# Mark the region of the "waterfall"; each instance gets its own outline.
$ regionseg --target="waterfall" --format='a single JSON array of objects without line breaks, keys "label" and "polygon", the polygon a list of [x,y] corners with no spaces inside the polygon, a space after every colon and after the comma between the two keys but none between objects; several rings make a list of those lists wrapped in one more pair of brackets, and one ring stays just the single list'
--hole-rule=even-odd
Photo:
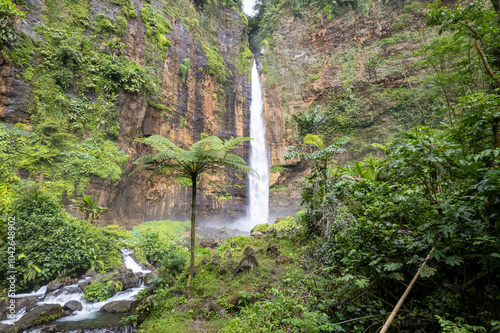
[{"label": "waterfall", "polygon": [[251,94],[252,98],[250,110],[250,137],[254,138],[250,142],[250,156],[249,165],[259,174],[260,179],[253,177],[249,177],[248,190],[248,194],[249,204],[247,210],[245,229],[250,230],[255,225],[268,222],[269,210],[269,174],[268,155],[266,141],[266,129],[265,120],[263,114],[263,101],[262,88],[256,63],[254,59],[252,70],[251,79]]}]

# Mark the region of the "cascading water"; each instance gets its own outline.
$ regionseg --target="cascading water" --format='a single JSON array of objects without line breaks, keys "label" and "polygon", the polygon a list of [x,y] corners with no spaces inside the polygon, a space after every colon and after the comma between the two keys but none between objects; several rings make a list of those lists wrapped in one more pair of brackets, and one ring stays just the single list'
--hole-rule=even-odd
[{"label": "cascading water", "polygon": [[[109,324],[111,320],[115,320],[117,325],[122,315],[118,315],[119,318],[110,318],[110,316],[116,317],[116,315],[103,313],[99,310],[106,304],[115,301],[119,301],[134,300],[136,295],[145,287],[142,281],[138,287],[128,289],[117,293],[105,301],[93,303],[85,301],[83,290],[78,286],[92,277],[85,277],[72,284],[47,294],[47,286],[44,286],[38,290],[25,294],[18,294],[16,298],[22,298],[30,296],[35,296],[39,298],[43,298],[43,301],[38,302],[37,305],[50,304],[57,304],[64,306],[68,301],[75,300],[82,304],[82,309],[79,311],[75,311],[69,316],[59,318],[56,322],[60,328],[72,329],[72,325],[77,328],[86,327],[85,325],[90,325]],[[152,271],[142,268],[130,255],[134,250],[123,249],[121,251],[124,264],[126,268],[141,276]],[[20,319],[26,312],[26,308],[22,308],[17,313],[14,322]],[[101,332],[101,330],[83,330],[85,332]],[[33,332],[39,332],[39,328],[25,332],[35,333]],[[11,320],[7,320],[0,323],[11,324]],[[74,323],[65,326],[63,323]],[[79,329],[77,332],[83,332]]]},{"label": "cascading water", "polygon": [[253,139],[250,143],[250,156],[249,165],[259,174],[260,179],[253,177],[249,177],[248,192],[249,203],[245,220],[245,229],[249,230],[255,225],[268,222],[269,210],[269,171],[267,145],[265,140],[266,132],[265,120],[263,114],[263,101],[262,88],[256,62],[254,59],[252,70],[251,79],[251,92],[252,100],[250,110],[250,135]]}]

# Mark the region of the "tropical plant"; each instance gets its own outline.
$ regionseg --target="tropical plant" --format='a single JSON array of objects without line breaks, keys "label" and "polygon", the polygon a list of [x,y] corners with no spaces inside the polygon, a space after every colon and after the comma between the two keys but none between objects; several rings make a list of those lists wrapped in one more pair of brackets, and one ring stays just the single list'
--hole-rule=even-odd
[{"label": "tropical plant", "polygon": [[132,173],[145,169],[152,171],[147,180],[151,179],[154,176],[163,176],[175,179],[187,180],[191,182],[192,190],[191,219],[191,230],[190,245],[191,257],[189,275],[185,293],[188,297],[194,272],[195,231],[196,223],[196,210],[197,182],[201,174],[211,170],[236,171],[241,172],[258,177],[257,173],[247,165],[241,157],[227,152],[235,148],[240,143],[251,139],[246,137],[232,138],[227,140],[223,140],[216,136],[208,136],[201,134],[201,140],[193,144],[187,149],[182,149],[163,136],[156,135],[146,138],[140,138],[135,140],[151,146],[151,147],[160,152],[140,157],[133,163],[139,165]]},{"label": "tropical plant", "polygon": [[[307,134],[303,140],[303,144],[314,148],[313,152],[304,152],[302,147],[291,146],[286,148],[291,150],[283,155],[284,160],[300,159],[305,161],[310,164],[311,172],[310,176],[304,176],[305,180],[303,184],[302,200],[306,213],[305,223],[309,230],[313,233],[319,234],[324,233],[329,239],[332,220],[334,220],[336,200],[334,196],[328,198],[328,180],[332,174],[332,166],[333,156],[345,152],[346,150],[340,146],[348,142],[349,138],[347,137],[340,138],[330,145],[326,146],[322,135]],[[327,207],[328,213],[323,212],[323,207]]]},{"label": "tropical plant", "polygon": [[109,209],[102,207],[97,204],[100,195],[95,195],[92,199],[89,195],[85,195],[81,198],[76,200],[75,199],[71,200],[75,203],[75,208],[82,212],[84,220],[89,222],[93,225],[97,225],[97,222],[100,216],[105,213]]},{"label": "tropical plant", "polygon": [[292,119],[296,122],[299,133],[299,140],[303,140],[307,134],[316,134],[321,124],[322,124],[327,120],[327,116],[323,114],[320,114],[318,106],[313,112],[303,112],[299,115],[292,115]]},{"label": "tropical plant", "polygon": [[17,19],[25,17],[26,12],[19,10],[14,3],[9,0],[0,0],[0,47],[5,48],[16,39],[18,34],[16,29],[13,26]]}]

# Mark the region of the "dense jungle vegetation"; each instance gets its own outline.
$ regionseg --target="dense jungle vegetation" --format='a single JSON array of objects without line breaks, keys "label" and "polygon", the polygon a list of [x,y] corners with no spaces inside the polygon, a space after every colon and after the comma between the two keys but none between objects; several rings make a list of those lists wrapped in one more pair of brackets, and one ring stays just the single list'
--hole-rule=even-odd
[{"label": "dense jungle vegetation", "polygon": [[[43,41],[13,31],[11,18],[1,21],[1,55],[24,69],[21,77],[32,85],[36,97],[30,101],[31,124],[0,124],[0,212],[2,216],[0,252],[0,281],[6,281],[8,246],[7,216],[16,216],[19,287],[31,288],[63,276],[78,276],[90,268],[107,271],[121,265],[120,248],[134,248],[141,262],[161,263],[154,287],[138,296],[143,298],[135,314],[124,318],[122,322],[139,327],[139,332],[182,332],[191,331],[234,332],[378,332],[415,275],[420,275],[392,323],[391,332],[500,332],[500,132],[500,4],[496,1],[465,1],[453,4],[409,2],[387,3],[404,7],[410,20],[417,10],[422,23],[419,34],[430,33],[416,53],[413,66],[425,69],[418,82],[405,82],[374,97],[391,101],[410,116],[407,128],[392,141],[372,146],[382,155],[340,165],[336,160],[348,144],[352,118],[347,112],[364,108],[353,96],[356,87],[346,88],[345,98],[328,99],[326,109],[306,110],[292,118],[298,136],[284,156],[289,160],[300,160],[311,168],[300,182],[302,211],[272,225],[264,224],[254,228],[263,235],[231,237],[213,251],[197,246],[193,249],[195,273],[191,283],[191,298],[182,295],[189,277],[189,253],[181,237],[186,225],[173,222],[148,222],[129,232],[115,226],[97,227],[67,214],[60,204],[62,196],[80,196],[94,176],[117,181],[129,158],[115,143],[119,129],[116,99],[119,92],[145,92],[161,109],[162,101],[156,95],[159,86],[153,50],[168,50],[170,43],[164,36],[170,25],[167,18],[191,14],[213,1],[197,1],[177,12],[158,14],[146,4],[139,14],[155,29],[146,33],[151,56],[149,66],[141,66],[121,52],[120,36],[128,19],[138,16],[129,1],[120,1],[121,11],[114,21],[101,17],[91,24],[88,14],[90,3],[82,2],[50,10],[57,0],[46,0],[45,23],[35,28]],[[259,1],[257,17],[248,19],[252,50],[272,45],[278,17],[284,12],[301,18],[310,12],[327,20],[352,10],[366,13],[369,1],[293,0]],[[206,31],[206,52],[213,58],[208,72],[219,80],[224,80],[220,58]],[[251,246],[260,264],[248,272],[235,274],[235,268]],[[1,0],[1,14],[6,18],[24,15],[7,1]],[[238,3],[215,2],[217,6],[242,6]],[[396,34],[384,42],[391,43],[405,37]],[[88,40],[83,33],[90,28],[94,36]],[[31,175],[31,180],[21,179],[19,172]]]}]

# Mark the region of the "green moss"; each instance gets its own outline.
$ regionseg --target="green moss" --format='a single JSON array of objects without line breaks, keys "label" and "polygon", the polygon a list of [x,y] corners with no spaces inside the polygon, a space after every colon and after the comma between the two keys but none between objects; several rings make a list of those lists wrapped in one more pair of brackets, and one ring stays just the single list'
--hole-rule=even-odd
[{"label": "green moss", "polygon": [[255,231],[261,232],[265,232],[269,229],[271,225],[268,223],[263,223],[265,224],[260,224],[256,225],[253,229]]},{"label": "green moss", "polygon": [[253,55],[251,51],[248,47],[244,46],[240,46],[239,60],[237,66],[240,75],[246,74],[250,74],[251,73],[252,65]]},{"label": "green moss", "polygon": [[22,31],[20,41],[15,47],[12,52],[11,58],[13,62],[22,67],[29,67],[31,58],[34,53],[34,47],[33,43],[29,37],[27,36],[25,32]]},{"label": "green moss", "polygon": [[181,78],[181,82],[184,84],[186,80],[186,76],[190,66],[190,60],[191,59],[188,58],[184,59],[184,63],[180,65]]},{"label": "green moss", "polygon": [[116,35],[120,36],[124,36],[126,32],[127,28],[127,22],[126,18],[122,16],[118,16],[115,21],[113,28],[114,31]]},{"label": "green moss", "polygon": [[114,27],[110,20],[106,18],[104,14],[100,13],[98,13],[95,18],[93,25],[93,30],[98,33],[102,33],[105,34],[110,33],[114,31]]},{"label": "green moss", "polygon": [[183,128],[185,120],[187,119],[182,116],[180,116],[179,125],[180,128]]},{"label": "green moss", "polygon": [[308,80],[310,81],[314,81],[319,79],[322,77],[319,75],[309,75]]},{"label": "green moss", "polygon": [[151,5],[147,4],[141,8],[141,19],[144,24],[146,32],[146,36],[149,41],[157,45],[159,50],[162,54],[162,58],[165,59],[165,54],[168,50],[172,43],[166,38],[165,34],[171,31],[172,28],[170,24],[162,15],[157,13],[152,7]]},{"label": "green moss", "polygon": [[216,48],[209,48],[204,45],[203,46],[207,54],[207,58],[209,66],[209,73],[221,84],[225,84],[226,80],[226,76],[225,63],[223,58],[219,54]]},{"label": "green moss", "polygon": [[148,105],[149,105],[157,109],[158,110],[170,110],[169,112],[171,112],[171,110],[172,109],[170,109],[164,105],[160,103],[150,100],[148,101]]}]

